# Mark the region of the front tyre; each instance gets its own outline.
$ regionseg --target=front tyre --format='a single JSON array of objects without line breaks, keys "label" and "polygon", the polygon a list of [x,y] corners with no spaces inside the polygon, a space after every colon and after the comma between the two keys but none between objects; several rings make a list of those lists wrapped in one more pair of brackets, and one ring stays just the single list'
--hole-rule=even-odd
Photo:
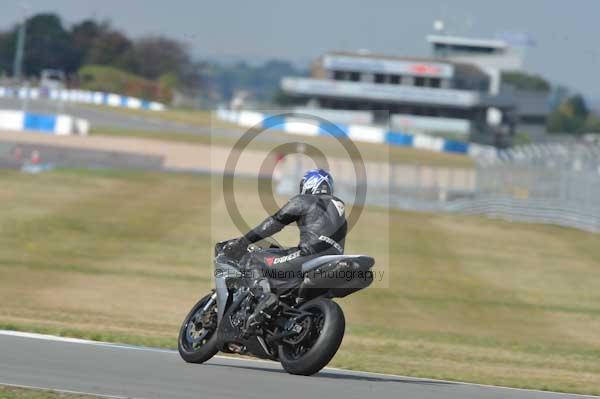
[{"label": "front tyre", "polygon": [[217,310],[216,295],[212,293],[199,300],[186,317],[181,327],[178,342],[178,348],[181,358],[189,363],[202,363],[210,359],[218,352],[217,341]]},{"label": "front tyre", "polygon": [[323,298],[318,298],[303,305],[299,309],[312,313],[310,320],[310,330],[303,338],[300,342],[284,342],[278,347],[279,359],[283,367],[288,373],[308,376],[316,373],[326,366],[335,355],[342,341],[345,330],[345,319],[342,311],[338,304],[329,299]]}]

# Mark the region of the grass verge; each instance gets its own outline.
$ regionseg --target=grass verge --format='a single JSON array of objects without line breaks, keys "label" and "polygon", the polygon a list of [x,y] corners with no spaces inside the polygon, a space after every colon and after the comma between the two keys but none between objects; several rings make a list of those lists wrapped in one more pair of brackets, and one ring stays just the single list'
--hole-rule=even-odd
[{"label": "grass verge", "polygon": [[96,396],[60,393],[55,391],[38,390],[17,388],[13,387],[0,385],[0,399],[89,399]]},{"label": "grass verge", "polygon": [[[384,283],[339,301],[347,315],[347,330],[343,345],[331,365],[344,368],[517,387],[600,395],[600,272],[600,247],[597,235],[551,226],[512,223],[458,215],[390,212],[369,207],[347,240],[348,252],[373,254],[387,277]],[[220,203],[214,201],[209,177],[181,174],[87,171],[57,171],[36,175],[0,170],[0,309],[0,327],[107,341],[173,348],[180,322],[197,298],[211,288],[211,247],[216,240],[238,235]],[[240,208],[250,225],[265,217],[252,183],[240,181],[238,189],[245,195]],[[282,233],[282,243],[293,244],[296,234],[293,228]]]}]

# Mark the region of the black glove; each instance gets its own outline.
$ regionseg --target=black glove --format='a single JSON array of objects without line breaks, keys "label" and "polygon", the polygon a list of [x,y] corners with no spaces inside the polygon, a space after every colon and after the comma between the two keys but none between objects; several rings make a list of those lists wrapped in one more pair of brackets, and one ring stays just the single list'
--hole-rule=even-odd
[{"label": "black glove", "polygon": [[223,248],[223,254],[227,257],[233,259],[239,259],[243,256],[248,252],[248,246],[250,243],[245,237],[241,237],[228,241]]}]

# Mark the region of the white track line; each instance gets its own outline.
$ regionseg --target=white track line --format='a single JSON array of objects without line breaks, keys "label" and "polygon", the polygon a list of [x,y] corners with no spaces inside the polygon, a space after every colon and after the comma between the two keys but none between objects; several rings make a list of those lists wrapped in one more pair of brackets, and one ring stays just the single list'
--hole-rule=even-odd
[{"label": "white track line", "polygon": [[[166,349],[112,343],[100,341],[96,341],[74,338],[34,333],[6,330],[0,330],[0,336],[10,336],[58,342],[82,344],[103,347],[162,353],[175,354],[179,351]],[[486,384],[480,384],[448,380],[444,380],[389,374],[371,372],[350,370],[330,367],[327,367],[323,370],[366,376],[375,376],[423,381],[441,382],[479,387],[502,389],[560,395],[567,395],[585,398],[600,398],[600,396],[578,394],[563,392],[547,391],[531,389],[506,387]],[[275,364],[272,361],[260,359],[250,359],[246,358],[217,355],[215,358],[238,361]],[[117,396],[103,396],[110,398],[122,398]],[[54,390],[51,388],[37,388],[44,390]],[[0,385],[10,385],[1,382]],[[87,394],[97,396],[99,394]]]},{"label": "white track line", "polygon": [[35,386],[23,385],[7,383],[0,381],[0,386],[4,386],[14,388],[26,389],[33,390],[54,392],[64,394],[69,394],[83,396],[92,396],[101,398],[114,399],[130,399],[129,397],[112,395],[103,394],[86,392],[61,389],[47,388]]}]

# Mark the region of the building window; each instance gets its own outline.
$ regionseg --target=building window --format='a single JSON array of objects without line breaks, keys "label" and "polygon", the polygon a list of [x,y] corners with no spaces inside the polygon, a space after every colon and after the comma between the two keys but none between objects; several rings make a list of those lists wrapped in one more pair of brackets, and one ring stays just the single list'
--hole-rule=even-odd
[{"label": "building window", "polygon": [[359,72],[350,72],[350,80],[356,82],[361,80],[361,73]]},{"label": "building window", "polygon": [[422,87],[425,86],[426,79],[423,77],[415,77],[414,80],[414,86]]},{"label": "building window", "polygon": [[440,79],[438,78],[430,78],[429,81],[429,87],[439,88],[441,84]]},{"label": "building window", "polygon": [[402,80],[400,75],[391,75],[390,78],[390,83],[393,84],[401,84]]},{"label": "building window", "polygon": [[386,79],[386,77],[385,75],[380,73],[376,73],[374,76],[374,82],[377,83],[382,84],[380,83],[385,83]]},{"label": "building window", "polygon": [[336,80],[345,80],[345,72],[335,70],[337,71],[333,71],[333,79]]}]

